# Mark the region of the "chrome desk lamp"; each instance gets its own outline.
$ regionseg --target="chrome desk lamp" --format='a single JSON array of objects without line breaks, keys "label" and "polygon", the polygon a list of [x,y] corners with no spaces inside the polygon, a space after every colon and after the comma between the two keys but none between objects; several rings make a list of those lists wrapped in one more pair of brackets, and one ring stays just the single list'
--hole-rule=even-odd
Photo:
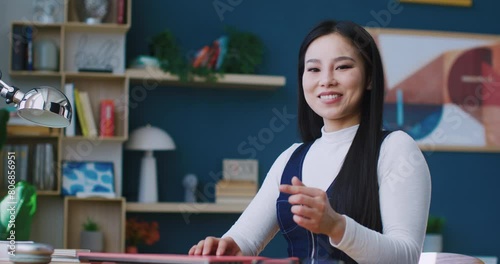
[{"label": "chrome desk lamp", "polygon": [[[56,89],[48,87],[33,88],[26,93],[24,93],[17,88],[9,85],[1,80],[2,73],[0,70],[0,93],[1,97],[6,98],[6,104],[14,103],[18,111],[18,115],[25,119],[38,125],[57,128],[62,128],[67,126],[71,123],[72,113],[71,106],[67,98],[63,93]],[[51,262],[51,256],[54,250],[51,245],[40,243],[22,243],[16,245],[16,254],[9,259],[14,263],[34,263],[45,264]]]},{"label": "chrome desk lamp", "polygon": [[23,118],[38,125],[57,128],[61,128],[66,127],[70,124],[72,116],[72,108],[67,97],[60,91],[54,88],[48,87],[42,87],[34,88],[25,93],[13,86],[7,84],[1,80],[2,74],[0,70],[0,96],[6,98],[6,103],[9,104],[14,103],[18,110],[18,115]]}]

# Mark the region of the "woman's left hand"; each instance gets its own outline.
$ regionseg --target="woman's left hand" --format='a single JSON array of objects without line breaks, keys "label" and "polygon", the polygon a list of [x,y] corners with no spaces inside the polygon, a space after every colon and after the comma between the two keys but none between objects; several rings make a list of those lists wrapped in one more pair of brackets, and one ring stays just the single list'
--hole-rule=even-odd
[{"label": "woman's left hand", "polygon": [[293,214],[294,221],[300,226],[314,233],[318,233],[328,235],[336,243],[340,242],[344,234],[346,222],[344,217],[335,211],[331,206],[326,192],[320,189],[305,186],[295,175],[292,179],[292,185],[280,185],[279,190],[282,192],[290,194],[288,201],[292,204],[291,211]]}]

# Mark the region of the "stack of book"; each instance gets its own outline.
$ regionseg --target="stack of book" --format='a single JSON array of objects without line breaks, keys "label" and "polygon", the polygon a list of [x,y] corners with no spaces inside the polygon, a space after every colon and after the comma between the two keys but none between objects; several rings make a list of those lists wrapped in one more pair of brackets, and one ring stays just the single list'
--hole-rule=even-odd
[{"label": "stack of book", "polygon": [[[74,83],[66,83],[64,89],[65,89],[65,93],[72,106],[74,117],[72,122],[65,130],[65,136],[70,137],[75,136],[80,134],[85,137],[111,137],[115,136],[115,104],[113,99],[99,99],[99,102],[91,102],[89,91],[79,90],[76,88]],[[99,103],[100,107],[99,115],[95,116],[93,111],[94,107],[92,103],[96,104]]]},{"label": "stack of book", "polygon": [[220,180],[216,185],[216,203],[241,203],[248,204],[253,198],[256,194],[258,189],[257,182],[253,181],[237,180]]},{"label": "stack of book", "polygon": [[[56,182],[57,178],[56,174],[55,157],[57,151],[52,143],[39,143],[35,144],[6,144],[0,152],[0,170],[1,172],[0,189],[6,190],[9,184],[9,179],[8,175],[11,175],[11,168],[15,168],[15,182],[22,181],[26,181],[34,185],[39,190],[47,191],[56,189]],[[15,161],[15,167],[9,167],[12,161]]]},{"label": "stack of book", "polygon": [[75,262],[79,263],[78,254],[83,253],[88,253],[91,251],[88,249],[54,249],[54,251],[52,255],[51,256],[51,262]]}]

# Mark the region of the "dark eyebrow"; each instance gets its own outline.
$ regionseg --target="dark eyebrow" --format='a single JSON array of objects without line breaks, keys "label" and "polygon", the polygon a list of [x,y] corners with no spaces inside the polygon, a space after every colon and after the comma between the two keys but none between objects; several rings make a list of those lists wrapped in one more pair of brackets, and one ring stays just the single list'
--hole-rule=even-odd
[{"label": "dark eyebrow", "polygon": [[[336,62],[344,60],[349,60],[355,62],[355,61],[352,57],[346,56],[341,56],[336,58],[332,61]],[[318,63],[321,61],[318,59],[310,59],[305,62],[306,63]]]},{"label": "dark eyebrow", "polygon": [[356,61],[351,57],[347,56],[341,56],[336,58],[335,57],[334,62],[336,62],[344,60],[350,60],[354,62]]}]

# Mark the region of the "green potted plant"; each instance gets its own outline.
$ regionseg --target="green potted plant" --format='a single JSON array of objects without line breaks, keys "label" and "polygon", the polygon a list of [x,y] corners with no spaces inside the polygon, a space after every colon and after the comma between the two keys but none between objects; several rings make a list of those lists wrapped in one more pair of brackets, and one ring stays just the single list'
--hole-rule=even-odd
[{"label": "green potted plant", "polygon": [[264,46],[260,38],[253,33],[241,31],[231,27],[226,28],[229,39],[227,53],[221,67],[221,71],[225,73],[233,73],[252,74],[256,72],[256,67],[262,63],[264,52]]},{"label": "green potted plant", "polygon": [[181,49],[177,43],[175,37],[171,31],[167,29],[153,36],[149,42],[149,47],[151,55],[157,58],[159,62],[160,67],[163,71],[168,72],[174,75],[178,75],[181,80],[187,80],[189,71],[187,62],[184,59],[182,55]]},{"label": "green potted plant", "polygon": [[264,46],[260,38],[253,33],[241,31],[234,28],[228,27],[226,29],[228,39],[227,50],[224,55],[221,67],[217,69],[204,66],[197,67],[193,66],[186,56],[184,56],[172,32],[168,29],[152,37],[149,43],[150,54],[159,60],[160,67],[163,71],[179,76],[180,81],[192,81],[195,76],[202,77],[209,82],[217,81],[218,77],[226,73],[252,74],[256,72],[256,67],[262,63],[264,51]]},{"label": "green potted plant", "polygon": [[86,221],[82,225],[83,230],[81,231],[80,240],[80,248],[84,249],[88,249],[94,252],[102,252],[103,250],[104,238],[103,234],[100,230],[99,225],[95,221],[88,217]]},{"label": "green potted plant", "polygon": [[440,217],[433,215],[429,215],[427,225],[425,238],[423,248],[423,252],[442,252],[443,246],[443,236],[442,234],[445,222],[444,217]]}]

